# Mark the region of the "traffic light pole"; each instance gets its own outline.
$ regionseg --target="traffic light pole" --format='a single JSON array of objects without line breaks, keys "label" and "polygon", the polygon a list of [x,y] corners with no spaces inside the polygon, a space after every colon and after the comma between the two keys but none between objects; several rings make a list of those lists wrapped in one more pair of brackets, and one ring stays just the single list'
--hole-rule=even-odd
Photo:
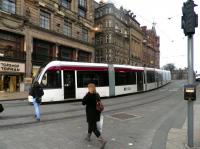
[{"label": "traffic light pole", "polygon": [[[194,74],[193,67],[193,35],[189,36],[188,37],[188,84],[193,84],[194,82],[194,76],[193,72]],[[194,128],[193,119],[193,103],[195,103],[191,100],[188,100],[188,107],[187,111],[188,119],[188,126],[187,133],[188,141],[188,145],[189,147],[193,147],[193,126]]]}]

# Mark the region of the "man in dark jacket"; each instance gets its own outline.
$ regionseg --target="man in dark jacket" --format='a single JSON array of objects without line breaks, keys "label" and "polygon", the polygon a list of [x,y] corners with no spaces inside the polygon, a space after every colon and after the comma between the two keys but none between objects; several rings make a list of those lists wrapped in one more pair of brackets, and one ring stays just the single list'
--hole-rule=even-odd
[{"label": "man in dark jacket", "polygon": [[30,91],[30,94],[33,98],[33,103],[35,111],[35,116],[38,122],[39,120],[40,122],[40,109],[41,97],[42,97],[44,93],[42,88],[40,84],[39,85],[38,81],[35,81],[33,84],[33,85]]},{"label": "man in dark jacket", "polygon": [[91,83],[89,84],[88,85],[88,89],[89,91],[85,96],[82,101],[82,104],[85,105],[86,105],[86,114],[88,125],[88,134],[86,138],[87,141],[90,141],[90,138],[93,131],[94,133],[99,140],[103,144],[102,147],[103,149],[106,143],[106,142],[102,137],[100,132],[97,128],[97,122],[101,120],[100,119],[101,112],[96,109],[96,105],[97,101],[100,101],[100,97],[98,93],[96,91],[95,84]]}]

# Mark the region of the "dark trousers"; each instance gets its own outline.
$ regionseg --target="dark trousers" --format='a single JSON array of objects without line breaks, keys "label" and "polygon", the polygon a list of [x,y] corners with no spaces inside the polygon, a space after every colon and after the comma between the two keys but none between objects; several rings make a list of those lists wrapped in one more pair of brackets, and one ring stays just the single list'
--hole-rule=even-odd
[{"label": "dark trousers", "polygon": [[96,136],[98,138],[101,134],[97,128],[96,122],[88,122],[88,132],[90,135],[93,131]]}]

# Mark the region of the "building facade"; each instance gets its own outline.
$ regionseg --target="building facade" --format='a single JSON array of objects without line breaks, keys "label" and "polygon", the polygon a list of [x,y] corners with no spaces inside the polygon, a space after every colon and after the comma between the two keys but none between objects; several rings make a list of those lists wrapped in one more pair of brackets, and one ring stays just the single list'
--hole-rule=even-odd
[{"label": "building facade", "polygon": [[143,59],[143,65],[147,67],[158,68],[160,68],[160,38],[156,33],[155,24],[153,24],[152,29],[147,29],[146,25],[145,27],[144,25],[142,28],[144,34],[143,45],[143,56],[142,61]]},{"label": "building facade", "polygon": [[142,65],[141,61],[142,57],[142,46],[143,34],[139,24],[136,20],[134,15],[130,12],[129,12],[122,8],[118,9],[111,3],[106,3],[100,2],[98,6],[95,10],[95,24],[98,28],[99,30],[96,34],[95,38],[96,42],[95,46],[96,52],[95,54],[96,58],[96,62],[111,63],[119,64],[123,64]]},{"label": "building facade", "polygon": [[99,4],[95,4],[95,25],[98,29],[98,32],[96,32],[95,39],[96,40],[95,49],[96,62],[110,63],[119,64],[127,64],[137,66],[143,66],[159,68],[159,62],[160,56],[159,45],[160,41],[157,35],[155,30],[155,26],[150,30],[144,27],[140,27],[140,23],[136,20],[136,16],[130,10],[128,11],[120,7],[119,9],[115,7],[113,3],[106,3],[100,2]]},{"label": "building facade", "polygon": [[0,3],[0,91],[10,91],[10,92],[27,90],[32,81],[31,77],[35,76],[40,66],[52,60],[78,61],[85,62],[94,62],[94,42],[95,38],[94,27],[94,20],[93,13],[94,15],[93,0],[1,0]]}]

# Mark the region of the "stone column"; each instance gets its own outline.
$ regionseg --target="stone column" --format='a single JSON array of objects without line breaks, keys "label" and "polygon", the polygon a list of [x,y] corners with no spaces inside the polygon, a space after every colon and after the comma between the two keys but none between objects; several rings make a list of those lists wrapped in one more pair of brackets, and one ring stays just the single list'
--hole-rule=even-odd
[{"label": "stone column", "polygon": [[24,16],[24,12],[25,6],[24,0],[21,0],[20,3],[20,15],[23,16]]},{"label": "stone column", "polygon": [[78,58],[79,54],[78,56],[79,50],[80,49],[76,49],[75,52],[75,60],[78,61]]},{"label": "stone column", "polygon": [[57,60],[59,59],[60,60],[58,55],[59,53],[59,46],[58,42],[55,46],[55,55],[54,55]]},{"label": "stone column", "polygon": [[95,51],[92,51],[90,55],[89,54],[90,62],[95,63]]},{"label": "stone column", "polygon": [[31,31],[27,28],[26,27],[25,34],[25,40],[24,45],[26,53],[26,61],[25,74],[26,72],[24,81],[25,85],[25,91],[28,91],[31,85],[32,81],[32,55],[33,47],[32,43],[33,45],[32,38],[30,32]]}]

